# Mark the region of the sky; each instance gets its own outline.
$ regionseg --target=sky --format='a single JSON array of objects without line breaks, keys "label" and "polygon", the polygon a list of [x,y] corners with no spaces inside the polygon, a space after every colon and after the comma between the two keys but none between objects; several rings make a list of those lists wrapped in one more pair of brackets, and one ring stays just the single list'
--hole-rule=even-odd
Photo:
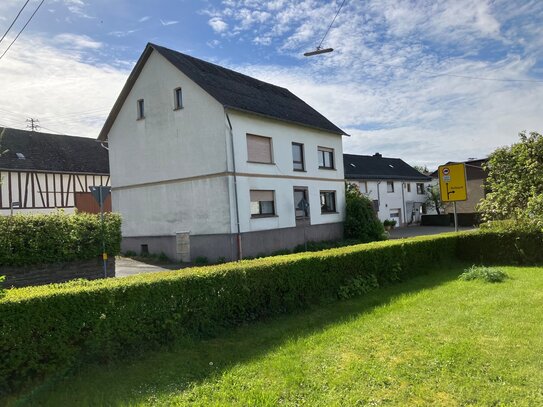
[{"label": "sky", "polygon": [[[105,0],[46,0],[11,49],[0,60],[0,126],[25,128],[29,117],[38,119],[42,131],[91,137],[97,136],[127,77],[148,42],[156,43],[235,70],[289,89],[348,133],[351,137],[344,137],[344,152],[354,154],[373,154],[377,152],[389,157],[398,157],[413,165],[425,165],[432,169],[441,163],[485,157],[498,147],[515,143],[521,130],[543,132],[543,1],[537,0],[347,0],[322,45],[334,48],[334,52],[307,58],[302,53],[316,49],[343,0],[174,0],[167,1]],[[26,0],[0,0],[0,36],[5,32]],[[1,55],[42,0],[31,0],[0,46]]]}]

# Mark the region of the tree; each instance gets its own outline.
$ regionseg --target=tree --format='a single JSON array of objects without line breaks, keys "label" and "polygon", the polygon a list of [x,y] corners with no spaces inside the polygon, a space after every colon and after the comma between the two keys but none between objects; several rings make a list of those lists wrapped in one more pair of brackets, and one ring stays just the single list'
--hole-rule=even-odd
[{"label": "tree", "polygon": [[441,211],[445,209],[445,206],[441,200],[440,190],[438,185],[429,185],[426,189],[426,199],[425,204],[427,208],[431,209],[435,209],[438,215],[440,215]]},{"label": "tree", "polygon": [[424,166],[418,165],[411,166],[419,172],[423,174],[427,174],[431,171],[429,171],[427,166],[425,164]]},{"label": "tree", "polygon": [[384,240],[386,237],[383,225],[376,215],[373,208],[373,204],[371,200],[362,194],[356,185],[351,183],[346,183],[346,219],[344,224],[345,234],[346,237],[356,239],[362,242],[369,242],[379,240]]},{"label": "tree", "polygon": [[524,221],[537,221],[543,223],[543,135],[532,131],[528,136],[525,132],[520,132],[520,142],[507,147],[499,148],[491,154],[485,168],[488,173],[486,187],[490,191],[478,206],[478,210],[483,214],[483,220],[499,220],[510,219]]}]

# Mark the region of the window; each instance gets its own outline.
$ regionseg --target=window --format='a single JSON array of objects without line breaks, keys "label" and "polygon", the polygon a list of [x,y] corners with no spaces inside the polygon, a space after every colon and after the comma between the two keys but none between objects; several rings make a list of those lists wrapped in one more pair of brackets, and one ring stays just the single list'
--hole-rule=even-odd
[{"label": "window", "polygon": [[178,110],[183,108],[182,91],[181,87],[174,89],[174,110]]},{"label": "window", "polygon": [[321,191],[320,193],[321,213],[335,213],[336,211],[336,195],[335,191]]},{"label": "window", "polygon": [[258,217],[275,216],[274,191],[268,190],[250,190],[250,203],[251,217]]},{"label": "window", "polygon": [[303,144],[297,143],[292,143],[293,165],[293,169],[296,171],[303,171],[305,170],[304,159],[304,153]]},{"label": "window", "polygon": [[411,185],[412,184],[408,183],[406,185],[407,192],[411,192]]},{"label": "window", "polygon": [[394,191],[394,182],[392,181],[387,181],[387,192],[389,193],[393,193]]},{"label": "window", "polygon": [[417,188],[417,194],[423,195],[425,194],[424,187],[424,183],[418,183],[416,184]]},{"label": "window", "polygon": [[294,188],[294,202],[296,218],[305,218],[309,216],[309,204],[307,194],[307,188]]},{"label": "window", "polygon": [[144,119],[145,115],[144,114],[144,101],[143,99],[139,99],[137,102],[137,119],[139,120]]},{"label": "window", "polygon": [[360,182],[359,183],[359,189],[361,193],[366,194],[368,193],[367,184],[367,182],[366,181],[362,181]]},{"label": "window", "polygon": [[334,169],[334,150],[329,148],[319,147],[318,148],[318,152],[319,168],[328,169]]},{"label": "window", "polygon": [[272,152],[272,147],[271,138],[267,137],[259,136],[255,135],[247,134],[247,139],[248,161],[251,162],[262,163],[266,163],[270,164],[273,163]]}]

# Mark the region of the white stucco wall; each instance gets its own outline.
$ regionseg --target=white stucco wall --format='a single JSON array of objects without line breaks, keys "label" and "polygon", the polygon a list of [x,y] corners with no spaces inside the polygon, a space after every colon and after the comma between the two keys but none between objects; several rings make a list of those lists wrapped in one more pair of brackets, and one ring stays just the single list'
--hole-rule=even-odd
[{"label": "white stucco wall", "polygon": [[[236,170],[238,174],[238,198],[241,232],[291,227],[296,226],[293,189],[297,187],[307,187],[310,206],[310,221],[311,225],[340,222],[344,221],[345,204],[342,140],[341,136],[302,126],[233,111],[228,111],[233,128],[236,164]],[[246,133],[272,138],[273,164],[254,163],[248,162]],[[250,218],[250,190],[275,190],[276,217]],[[320,190],[336,191],[336,201],[337,213],[321,214],[320,205]],[[318,158],[317,149],[320,146],[334,149],[335,170],[318,169]],[[304,156],[305,172],[293,171],[292,142],[304,144]],[[234,211],[232,217],[232,232],[236,230]],[[232,205],[232,212],[236,208]]]},{"label": "white stucco wall", "polygon": [[[366,180],[367,190],[366,195],[372,200],[379,200],[379,207],[378,216],[381,221],[391,219],[390,215],[390,211],[396,209],[401,209],[401,214],[400,223],[403,224],[411,220],[408,202],[415,202],[421,204],[426,201],[426,194],[417,194],[416,181],[398,180],[384,180],[380,181],[372,180]],[[394,192],[387,192],[387,181],[394,181]],[[358,180],[353,182],[358,185],[363,184],[365,180]],[[432,182],[423,182],[425,190]],[[408,182],[411,186],[411,191],[407,192],[407,186]],[[403,190],[403,198],[402,195],[402,188]],[[364,191],[362,186],[362,193]],[[408,213],[406,214],[406,208]]]},{"label": "white stucco wall", "polygon": [[[113,209],[123,215],[123,236],[164,235],[190,230],[194,233],[229,233],[230,213],[228,195],[225,189],[226,182],[215,179],[196,179],[187,183],[174,181],[189,177],[199,177],[225,172],[227,168],[226,141],[226,128],[223,108],[220,104],[160,55],[154,52],[149,57],[118,115],[108,135]],[[174,89],[180,87],[183,92],[183,109],[174,110]],[[137,121],[137,102],[140,98],[145,100],[145,118]],[[156,185],[163,182],[168,184]]]}]

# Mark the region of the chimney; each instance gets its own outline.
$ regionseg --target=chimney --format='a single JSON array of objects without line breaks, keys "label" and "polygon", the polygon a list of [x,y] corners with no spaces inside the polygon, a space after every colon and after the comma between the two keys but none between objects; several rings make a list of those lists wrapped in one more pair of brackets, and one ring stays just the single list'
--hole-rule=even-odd
[{"label": "chimney", "polygon": [[378,158],[382,158],[382,154],[381,154],[377,152],[377,153],[374,154],[374,157]]}]

